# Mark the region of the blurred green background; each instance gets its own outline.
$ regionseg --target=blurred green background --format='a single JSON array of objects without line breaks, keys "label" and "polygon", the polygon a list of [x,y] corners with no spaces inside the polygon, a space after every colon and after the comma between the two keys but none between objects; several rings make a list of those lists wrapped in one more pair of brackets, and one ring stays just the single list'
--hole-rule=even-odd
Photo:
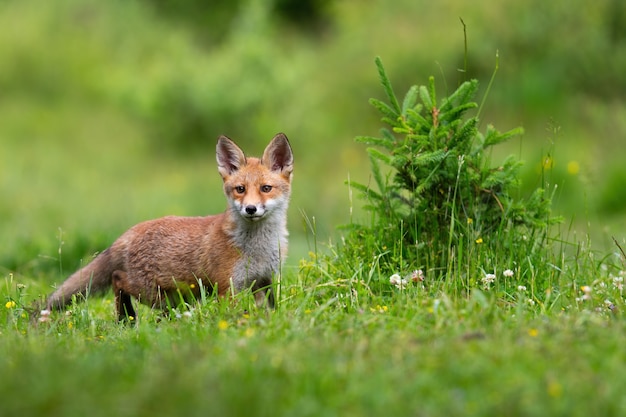
[{"label": "blurred green background", "polygon": [[[169,214],[201,215],[219,212],[226,208],[214,157],[216,138],[223,133],[238,142],[249,154],[259,154],[277,131],[285,132],[292,141],[296,162],[290,221],[292,266],[308,251],[313,237],[305,225],[304,216],[315,220],[317,241],[337,236],[336,225],[364,218],[343,182],[349,177],[367,184],[369,165],[363,147],[352,140],[356,135],[376,135],[381,125],[378,113],[367,103],[370,97],[383,98],[373,58],[381,56],[398,95],[434,74],[440,92],[451,91],[467,77],[481,80],[481,101],[499,55],[499,69],[481,114],[483,127],[490,123],[502,131],[522,125],[527,134],[499,148],[493,163],[512,153],[525,160],[522,194],[541,184],[542,169],[556,189],[556,212],[565,216],[564,233],[588,235],[610,246],[610,235],[623,236],[626,228],[626,3],[621,0],[491,1],[351,0],[131,0],[0,1],[0,216],[1,220],[0,269],[36,277],[46,275],[57,281],[94,253],[105,248],[124,230],[140,221]],[[465,60],[462,18],[466,25],[468,45],[467,66]]]}]

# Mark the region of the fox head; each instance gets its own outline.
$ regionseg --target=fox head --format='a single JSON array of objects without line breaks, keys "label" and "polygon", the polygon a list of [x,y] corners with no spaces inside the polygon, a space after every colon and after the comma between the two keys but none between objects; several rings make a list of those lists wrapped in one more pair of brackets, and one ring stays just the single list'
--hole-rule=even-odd
[{"label": "fox head", "polygon": [[243,151],[229,138],[222,136],[218,139],[216,154],[219,172],[224,182],[224,191],[232,211],[246,221],[255,222],[272,217],[273,213],[282,212],[286,210],[289,201],[293,166],[293,154],[287,137],[280,132],[272,140],[266,148],[261,158],[246,157]]}]

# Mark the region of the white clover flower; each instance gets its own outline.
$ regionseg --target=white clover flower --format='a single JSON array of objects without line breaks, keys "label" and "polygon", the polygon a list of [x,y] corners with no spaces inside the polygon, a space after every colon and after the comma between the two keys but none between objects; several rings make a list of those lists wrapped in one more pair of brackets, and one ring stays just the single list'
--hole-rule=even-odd
[{"label": "white clover flower", "polygon": [[503,276],[508,277],[512,277],[514,276],[514,272],[510,269],[505,269],[507,270],[503,271]]},{"label": "white clover flower", "polygon": [[408,280],[404,279],[399,280],[401,281],[395,286],[399,289],[403,289],[406,288],[407,284],[408,284]]},{"label": "white clover flower", "polygon": [[408,280],[404,279],[398,274],[393,274],[390,278],[390,283],[394,285],[399,289],[404,289],[408,283]]},{"label": "white clover flower", "polygon": [[516,288],[519,290],[517,291],[524,292],[528,289],[523,285],[520,285]]},{"label": "white clover flower", "polygon": [[485,277],[482,278],[482,282],[486,285],[493,283],[496,279],[496,275],[494,274],[486,274]]},{"label": "white clover flower", "polygon": [[41,310],[39,319],[38,317],[38,322],[42,323],[51,321],[50,320],[50,316],[51,312],[49,309],[48,309]]},{"label": "white clover flower", "polygon": [[418,270],[414,270],[411,275],[411,281],[414,282],[423,282],[424,280],[424,274],[422,270],[420,269]]}]

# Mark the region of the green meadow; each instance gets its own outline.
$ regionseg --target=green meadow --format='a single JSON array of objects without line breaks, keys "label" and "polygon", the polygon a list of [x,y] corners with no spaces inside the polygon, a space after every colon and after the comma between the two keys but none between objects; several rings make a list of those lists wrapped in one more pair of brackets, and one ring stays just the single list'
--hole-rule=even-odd
[{"label": "green meadow", "polygon": [[[626,273],[626,149],[622,146],[626,132],[626,7],[619,0],[532,1],[506,5],[487,2],[245,0],[202,2],[60,0],[55,3],[29,0],[0,3],[0,345],[1,415],[93,416],[194,415],[372,416],[377,415],[453,416],[458,415],[560,416],[623,415],[626,411],[624,280]],[[277,132],[287,133],[296,159],[289,217],[290,245],[275,310],[257,309],[249,292],[222,301],[204,293],[197,302],[179,306],[167,317],[142,305],[133,324],[116,323],[112,294],[78,301],[67,310],[41,318],[33,305],[135,223],[171,214],[193,216],[220,213],[226,206],[215,161],[216,137],[225,133],[251,155],[258,155]]]}]

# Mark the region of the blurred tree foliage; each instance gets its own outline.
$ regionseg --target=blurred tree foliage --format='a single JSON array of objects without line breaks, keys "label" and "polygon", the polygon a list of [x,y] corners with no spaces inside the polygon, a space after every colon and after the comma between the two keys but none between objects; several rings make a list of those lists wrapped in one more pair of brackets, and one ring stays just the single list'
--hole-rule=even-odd
[{"label": "blurred tree foliage", "polygon": [[[520,77],[521,86],[543,100],[546,94],[560,95],[562,91],[581,92],[600,97],[621,96],[626,89],[626,78],[622,75],[626,64],[626,2],[621,0],[581,1],[551,1],[531,0],[521,3],[510,4],[509,16],[516,16],[516,22],[506,19],[488,19],[489,24],[479,29],[491,31],[501,35],[492,37],[484,44],[472,47],[496,49],[502,51],[509,65],[517,67],[517,71],[525,76]],[[492,68],[488,60],[479,60],[471,62],[481,75],[491,74]],[[516,30],[504,30],[505,25]]]},{"label": "blurred tree foliage", "polygon": [[[361,5],[339,0],[220,0],[205,2],[198,0],[145,0],[133,3],[85,0],[60,0],[53,6],[41,0],[5,1],[2,14],[0,86],[5,94],[20,91],[50,98],[75,95],[119,105],[150,126],[154,149],[189,151],[224,132],[245,137],[254,132],[294,129],[307,130],[311,136],[327,136],[332,131],[351,138],[355,130],[347,128],[363,121],[363,112],[354,108],[354,103],[368,98],[367,89],[376,90],[376,80],[364,71],[374,55],[381,54],[396,70],[394,77],[402,87],[437,60],[448,83],[458,80],[455,72],[463,54],[461,29],[456,17],[448,19],[457,31],[432,28],[429,20],[440,21],[451,13],[432,3],[402,1],[392,5],[376,0]],[[569,92],[618,97],[626,88],[626,79],[622,74],[626,64],[626,7],[621,0],[530,1],[507,6],[490,3],[474,9],[455,2],[455,15],[462,15],[468,23],[470,46],[469,76],[482,80],[491,75],[494,51],[501,50],[503,64],[512,69],[509,77],[515,80],[514,91],[504,91],[501,100],[525,100],[540,111],[543,103],[557,101]],[[307,118],[315,110],[331,129]],[[367,124],[376,126],[374,114],[368,114]],[[436,39],[436,53],[425,53]]]},{"label": "blurred tree foliage", "polygon": [[153,7],[157,15],[178,24],[191,27],[198,34],[197,38],[210,45],[223,41],[227,38],[230,32],[230,27],[238,12],[242,4],[242,0],[214,0],[209,2],[201,0],[145,0],[146,5]]},{"label": "blurred tree foliage", "polygon": [[[216,0],[208,2],[203,0],[145,0],[147,4],[153,6],[159,16],[192,28],[196,34],[198,39],[210,46],[217,42],[224,41],[230,34],[233,22],[241,11],[250,2],[246,0]],[[286,24],[298,30],[313,32],[323,27],[329,22],[330,16],[328,12],[329,6],[332,0],[274,0],[268,2],[268,8],[273,18],[280,24]]]},{"label": "blurred tree foliage", "polygon": [[[388,74],[400,92],[428,74],[434,74],[441,94],[451,94],[465,79],[476,78],[485,87],[492,73],[496,50],[500,55],[500,68],[480,120],[503,127],[524,126],[525,138],[501,146],[528,162],[522,170],[523,183],[535,186],[546,144],[546,121],[553,119],[562,128],[551,165],[561,195],[556,197],[575,210],[588,205],[591,210],[619,205],[608,197],[623,195],[617,187],[623,175],[606,175],[606,170],[624,165],[623,138],[626,134],[626,77],[626,2],[619,0],[570,0],[510,2],[477,1],[369,0],[362,2],[347,0],[137,0],[7,0],[0,2],[0,138],[4,151],[28,154],[34,146],[33,135],[50,138],[41,154],[52,161],[40,169],[49,177],[56,164],[79,173],[73,163],[111,137],[119,147],[115,161],[129,177],[140,160],[161,167],[172,161],[144,152],[149,149],[168,157],[183,152],[186,165],[196,154],[204,164],[220,133],[234,137],[247,149],[259,149],[277,131],[287,132],[298,155],[298,187],[294,189],[294,205],[316,216],[318,226],[331,230],[352,212],[342,180],[349,174],[353,180],[366,183],[368,162],[351,139],[358,133],[374,137],[379,126],[378,114],[366,104],[380,90],[372,65],[373,57],[380,55],[392,73]],[[28,201],[19,190],[32,185],[11,170],[11,154],[0,176],[5,205],[0,207],[4,219],[16,219],[42,201],[41,195]],[[60,201],[78,187],[72,175],[64,175],[53,184],[41,182],[41,189],[50,190],[49,201]],[[459,15],[468,24],[468,66],[464,66],[463,33]],[[76,205],[74,213],[58,202],[58,211],[72,217],[94,206],[92,201],[88,207]],[[23,170],[43,164],[32,159]],[[580,168],[573,172],[566,167],[571,160]],[[68,222],[55,218],[53,229]],[[94,169],[109,169],[110,161]]]},{"label": "blurred tree foliage", "polygon": [[623,46],[626,42],[626,4],[621,0],[612,0],[607,7],[606,15],[608,24],[607,31],[608,29],[609,38],[615,47]]}]

